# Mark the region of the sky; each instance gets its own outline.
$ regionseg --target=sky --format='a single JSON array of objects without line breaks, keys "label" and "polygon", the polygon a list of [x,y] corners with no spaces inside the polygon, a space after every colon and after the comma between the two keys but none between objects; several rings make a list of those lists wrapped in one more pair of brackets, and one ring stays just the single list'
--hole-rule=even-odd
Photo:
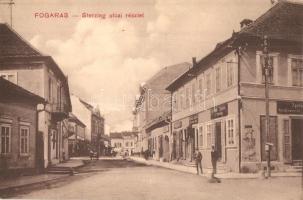
[{"label": "sky", "polygon": [[[98,105],[105,118],[108,131],[132,130],[132,111],[135,100],[135,95],[139,93],[139,84],[144,82],[163,67],[183,62],[191,62],[192,57],[202,58],[214,48],[216,44],[229,38],[233,31],[240,31],[240,21],[246,18],[254,20],[265,12],[272,6],[270,0],[91,0],[87,1],[79,0],[14,0],[13,13],[13,28],[43,54],[52,56],[67,76],[69,81],[70,91],[93,105]],[[7,5],[0,4],[0,22],[9,22],[9,9]],[[56,12],[61,13],[68,13],[68,18],[56,18],[34,17]],[[90,19],[78,17],[84,13],[95,13],[107,15],[105,19],[97,18]],[[140,18],[124,18],[126,13],[139,14],[145,14]],[[123,18],[109,19],[110,14],[122,14]],[[1,3],[7,0],[0,0]]]}]

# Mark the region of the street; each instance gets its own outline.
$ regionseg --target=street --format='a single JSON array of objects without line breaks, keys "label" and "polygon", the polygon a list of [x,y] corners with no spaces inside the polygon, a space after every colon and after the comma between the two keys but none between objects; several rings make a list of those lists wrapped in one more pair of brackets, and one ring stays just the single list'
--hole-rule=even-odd
[{"label": "street", "polygon": [[24,199],[112,199],[116,200],[121,199],[126,200],[165,199],[176,200],[183,199],[198,200],[205,199],[209,200],[216,199],[225,199],[240,200],[244,199],[251,200],[273,199],[278,200],[293,200],[300,199],[301,187],[300,177],[289,177],[273,178],[269,180],[259,179],[225,179],[220,183],[209,183],[207,178],[191,174],[151,166],[147,166],[124,160],[100,160],[94,161],[81,169],[79,174],[73,176],[62,182],[60,182],[38,190],[27,191],[14,197]]}]

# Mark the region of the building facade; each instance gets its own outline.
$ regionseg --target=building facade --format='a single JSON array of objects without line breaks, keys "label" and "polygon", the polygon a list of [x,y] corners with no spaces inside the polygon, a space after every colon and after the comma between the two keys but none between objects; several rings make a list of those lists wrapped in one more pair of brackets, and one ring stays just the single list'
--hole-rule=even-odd
[{"label": "building facade", "polygon": [[86,128],[85,135],[84,139],[90,144],[90,149],[99,153],[101,152],[105,145],[104,144],[104,140],[102,139],[104,135],[104,118],[105,117],[101,116],[100,111],[98,107],[94,107],[88,103],[78,97],[74,95],[71,96],[71,100],[73,107],[73,114],[80,120],[85,124]]},{"label": "building facade", "polygon": [[124,131],[126,132],[111,132],[110,135],[110,141],[112,149],[116,154],[121,155],[125,155],[129,156],[134,154],[135,152],[135,144],[137,140],[137,136],[138,136],[137,132],[130,132]]},{"label": "building facade", "polygon": [[[138,153],[142,153],[148,151],[149,156],[156,159],[160,159],[159,154],[159,150],[163,151],[156,146],[160,138],[165,138],[165,136],[161,134],[159,135],[158,131],[153,129],[158,127],[154,123],[160,119],[161,117],[165,116],[165,121],[167,112],[170,112],[171,106],[171,94],[165,89],[169,83],[175,79],[189,69],[190,65],[189,63],[181,63],[174,65],[165,67],[155,74],[151,78],[141,85],[139,89],[140,93],[136,98],[134,112],[133,110],[134,120],[134,130],[138,130],[138,136],[137,149]],[[169,147],[164,147],[165,150],[169,151]],[[164,153],[161,153],[161,161],[163,158]],[[169,123],[167,120],[165,124]],[[162,141],[160,147],[162,148]],[[165,154],[169,154],[167,151]]]},{"label": "building facade", "polygon": [[34,48],[12,29],[6,24],[0,24],[0,50],[0,76],[8,80],[45,99],[47,103],[43,108],[39,108],[38,127],[39,133],[43,135],[43,148],[44,160],[43,162],[45,167],[52,164],[68,159],[68,142],[67,137],[68,122],[67,120],[68,114],[71,110],[71,106],[69,92],[68,80],[54,60],[49,56],[44,56]]},{"label": "building facade", "polygon": [[[174,159],[180,159],[193,160],[193,151],[198,148],[203,154],[203,166],[211,169],[211,160],[210,156],[211,146],[214,145],[219,154],[219,168],[228,171],[238,171],[242,172],[262,170],[266,164],[265,143],[273,144],[271,155],[272,164],[275,169],[282,170],[302,161],[301,155],[302,151],[302,113],[303,98],[302,77],[302,33],[303,27],[302,23],[294,24],[290,22],[303,20],[303,5],[290,2],[280,2],[255,21],[246,20],[241,23],[242,29],[238,32],[234,32],[231,38],[217,45],[213,51],[198,62],[189,70],[171,84],[167,89],[172,91],[173,101],[172,110]],[[269,93],[270,132],[266,136],[265,127],[265,116],[266,112],[265,101],[263,39],[266,34],[269,44],[269,66],[271,67],[269,75],[270,86]]]},{"label": "building facade", "polygon": [[39,145],[44,142],[38,132],[38,123],[37,125],[38,118],[37,105],[45,103],[44,99],[0,77],[0,173],[4,173],[8,170],[27,170],[34,171],[43,168],[43,165],[41,166],[39,161],[43,160],[43,155],[39,154]]},{"label": "building facade", "polygon": [[85,124],[78,119],[74,114],[70,113],[69,114],[69,120],[68,118],[69,123],[68,128],[68,132],[69,152],[69,156],[80,156],[87,155],[88,153],[88,145],[85,141],[85,132],[86,128]]}]

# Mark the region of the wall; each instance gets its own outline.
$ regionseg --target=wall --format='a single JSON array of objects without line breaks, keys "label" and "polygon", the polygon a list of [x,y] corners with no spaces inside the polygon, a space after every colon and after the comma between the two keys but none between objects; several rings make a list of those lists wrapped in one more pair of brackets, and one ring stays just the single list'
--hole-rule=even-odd
[{"label": "wall", "polygon": [[92,128],[91,119],[91,111],[86,108],[79,100],[79,98],[73,95],[71,95],[71,99],[73,110],[73,114],[75,114],[79,120],[83,122],[86,126],[85,137],[86,140],[91,141],[91,126]]},{"label": "wall", "polygon": [[[0,123],[3,118],[11,120],[11,152],[7,158],[8,166],[10,169],[23,168],[35,168],[36,150],[36,136],[37,132],[36,127],[36,110],[35,106],[31,105],[27,105],[23,103],[14,103],[12,102],[8,103],[4,103],[0,102]],[[20,152],[20,146],[19,148],[20,140],[19,142],[20,136],[20,132],[19,130],[20,126],[20,122],[25,122],[29,128],[30,133],[29,134],[29,156],[21,156],[19,152]],[[3,158],[0,158],[2,164],[3,162]]]}]

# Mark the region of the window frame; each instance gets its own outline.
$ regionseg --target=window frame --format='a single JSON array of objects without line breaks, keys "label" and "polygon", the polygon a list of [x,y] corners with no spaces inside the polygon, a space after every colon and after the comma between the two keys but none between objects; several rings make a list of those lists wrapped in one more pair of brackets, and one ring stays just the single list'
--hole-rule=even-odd
[{"label": "window frame", "polygon": [[[0,155],[7,155],[11,153],[12,152],[11,148],[12,144],[11,146],[12,140],[11,133],[12,125],[10,124],[4,123],[0,123]],[[8,135],[9,140],[8,145],[9,145],[8,152],[6,152],[6,145],[5,147],[5,152],[2,152],[2,127],[10,128],[9,129],[9,137]],[[4,143],[6,144],[6,142]],[[6,139],[6,136],[5,137]]]},{"label": "window frame", "polygon": [[226,87],[229,88],[235,85],[235,62],[234,64],[233,60],[230,60],[226,62]]},{"label": "window frame", "polygon": [[219,64],[219,66],[215,67],[215,91],[217,93],[221,91],[222,91],[222,68]]},{"label": "window frame", "polygon": [[[19,131],[19,153],[21,156],[25,156],[29,155],[29,151],[30,139],[30,128],[29,126],[21,125],[20,124]],[[26,140],[27,144],[25,145],[27,145],[26,152],[22,153],[22,138],[23,138],[25,137],[20,134],[22,134],[22,130],[27,130],[27,137],[26,135],[27,142]]]},{"label": "window frame", "polygon": [[205,85],[206,87],[205,86],[206,93],[205,91],[206,96],[207,96],[211,95],[212,83],[212,77],[211,72],[207,72],[209,73],[206,73],[205,78]]},{"label": "window frame", "polygon": [[[236,123],[235,117],[229,117],[225,119],[225,124],[226,128],[225,126],[226,134],[225,132],[226,147],[235,147],[236,145],[236,126],[235,121]],[[229,121],[232,121],[232,127],[229,126]],[[233,143],[231,145],[230,142],[230,138],[232,138]],[[232,137],[230,137],[230,132],[228,131],[231,131],[232,129]]]},{"label": "window frame", "polygon": [[211,148],[211,147],[213,144],[212,136],[213,134],[213,124],[212,122],[208,122],[205,124],[206,130],[205,129],[206,143],[206,148]]},{"label": "window frame", "polygon": [[[263,79],[262,68],[261,57],[264,56],[263,52],[261,51],[257,51],[256,54],[256,83],[261,84],[265,84],[265,82]],[[279,54],[278,52],[271,52],[273,53],[269,53],[269,57],[272,57],[273,59],[273,73],[272,82],[269,83],[273,85],[278,85],[278,76]]]}]

